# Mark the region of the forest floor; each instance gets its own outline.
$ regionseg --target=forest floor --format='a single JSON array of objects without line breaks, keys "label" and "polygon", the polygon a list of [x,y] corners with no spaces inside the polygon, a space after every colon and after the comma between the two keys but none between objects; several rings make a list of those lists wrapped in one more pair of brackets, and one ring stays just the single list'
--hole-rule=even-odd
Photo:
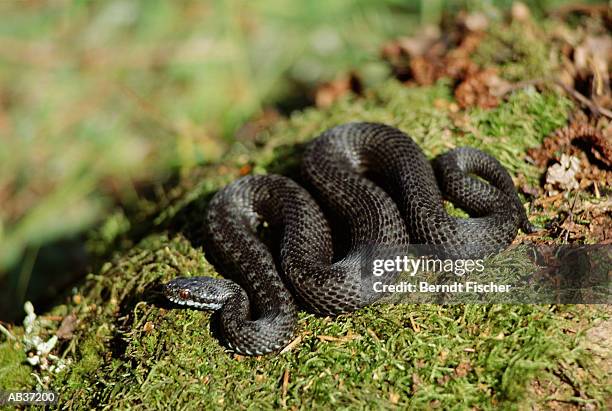
[{"label": "forest floor", "polygon": [[[463,15],[449,26],[383,45],[381,54],[391,67],[393,78],[373,88],[362,88],[358,75],[350,73],[316,90],[316,106],[281,119],[273,111],[243,126],[238,139],[220,162],[196,168],[142,201],[135,215],[113,214],[89,240],[105,261],[50,311],[25,320],[25,326],[3,327],[0,336],[0,386],[4,389],[50,388],[59,392],[61,407],[69,409],[142,407],[183,409],[224,408],[310,408],[315,406],[350,408],[497,408],[612,409],[611,360],[612,323],[610,305],[553,304],[467,304],[461,305],[405,304],[376,305],[331,319],[301,312],[296,340],[280,354],[253,358],[228,353],[210,331],[208,313],[174,309],[158,296],[159,285],[178,275],[218,275],[205,258],[201,237],[203,211],[213,192],[243,174],[273,172],[293,176],[304,144],[331,126],[350,121],[376,121],[398,127],[413,137],[430,159],[458,145],[475,146],[495,156],[512,174],[531,221],[540,228],[534,235],[519,234],[516,244],[610,244],[612,239],[611,208],[610,90],[598,51],[611,44],[605,33],[606,16],[579,12],[577,23],[567,24],[565,16],[535,23],[526,10],[516,9],[506,22],[492,22],[479,15]],[[57,336],[56,344],[42,344]]]}]

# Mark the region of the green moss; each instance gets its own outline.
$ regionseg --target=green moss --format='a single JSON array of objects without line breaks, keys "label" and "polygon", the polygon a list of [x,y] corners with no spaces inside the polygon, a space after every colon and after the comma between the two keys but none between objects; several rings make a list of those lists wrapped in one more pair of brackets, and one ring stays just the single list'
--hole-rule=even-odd
[{"label": "green moss", "polygon": [[[317,406],[347,408],[442,407],[493,409],[537,402],[546,405],[545,399],[536,400],[529,385],[571,369],[581,369],[589,357],[579,348],[582,334],[563,331],[581,328],[577,319],[591,312],[575,306],[483,305],[378,305],[333,319],[300,314],[298,335],[302,340],[288,353],[260,358],[240,358],[227,354],[210,331],[210,314],[194,311],[169,309],[156,292],[160,283],[179,275],[216,275],[201,250],[201,216],[211,193],[237,176],[238,166],[252,163],[256,172],[293,171],[301,144],[332,125],[355,120],[379,121],[399,127],[413,136],[430,158],[457,145],[475,145],[497,156],[512,174],[522,173],[534,180],[539,172],[522,161],[522,153],[567,120],[569,101],[552,93],[540,94],[531,89],[517,92],[496,109],[455,113],[445,108],[452,99],[449,85],[442,81],[431,87],[410,89],[390,80],[362,98],[347,97],[329,111],[306,110],[259,137],[258,144],[243,142],[233,147],[222,166],[212,165],[199,169],[196,179],[184,179],[184,193],[166,205],[151,219],[153,227],[136,246],[108,261],[96,275],[90,275],[65,312],[76,311],[80,326],[62,353],[74,360],[68,371],[53,377],[52,387],[60,391],[63,407],[78,409],[97,407],[116,408],[138,407],[200,409],[218,407],[270,408],[280,406],[306,408]],[[603,405],[605,389],[584,371],[579,398],[563,397],[570,402],[589,401]],[[23,372],[15,350],[6,362]],[[10,353],[5,342],[0,355]]]},{"label": "green moss", "polygon": [[514,21],[509,25],[498,23],[494,24],[474,55],[474,61],[482,65],[489,66],[494,65],[499,68],[502,76],[507,79],[513,81],[529,80],[549,76],[553,68],[549,54],[551,49],[542,39],[542,28]]},{"label": "green moss", "polygon": [[35,378],[31,375],[31,367],[25,362],[25,358],[23,350],[20,344],[11,340],[0,343],[0,389],[7,390],[17,390],[30,388],[36,382]]}]

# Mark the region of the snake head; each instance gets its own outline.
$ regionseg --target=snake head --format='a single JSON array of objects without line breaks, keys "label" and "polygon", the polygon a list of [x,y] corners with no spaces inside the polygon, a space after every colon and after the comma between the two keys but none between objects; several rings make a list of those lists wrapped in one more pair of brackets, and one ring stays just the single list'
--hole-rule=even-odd
[{"label": "snake head", "polygon": [[222,307],[231,294],[231,288],[228,280],[220,279],[216,279],[209,277],[178,277],[165,284],[164,289],[164,294],[168,300],[179,305],[197,309],[210,310],[216,310]]}]

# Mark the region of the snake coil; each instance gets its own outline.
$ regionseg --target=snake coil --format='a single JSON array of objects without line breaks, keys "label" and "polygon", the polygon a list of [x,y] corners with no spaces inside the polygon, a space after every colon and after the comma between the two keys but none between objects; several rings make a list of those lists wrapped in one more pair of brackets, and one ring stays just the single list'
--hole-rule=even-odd
[{"label": "snake coil", "polygon": [[[533,231],[509,175],[496,159],[477,149],[464,147],[452,150],[430,163],[414,140],[398,129],[378,123],[349,123],[329,129],[310,143],[302,160],[302,174],[308,191],[289,178],[277,175],[253,175],[240,178],[217,192],[208,206],[206,221],[208,255],[227,279],[215,279],[207,277],[178,277],[165,285],[165,295],[176,304],[199,309],[218,310],[223,337],[230,348],[241,354],[260,355],[279,350],[291,340],[297,320],[298,303],[321,314],[332,315],[354,311],[375,301],[380,295],[371,292],[361,272],[362,261],[385,250],[415,244],[437,245],[447,255],[464,258],[478,258],[497,252],[510,244],[520,228],[527,232]],[[264,221],[280,238],[276,252],[261,240],[258,230]],[[346,237],[342,255],[333,247],[331,221],[342,223],[343,230],[333,237]],[[468,212],[472,218],[461,218],[448,215],[443,204],[444,197]]]}]

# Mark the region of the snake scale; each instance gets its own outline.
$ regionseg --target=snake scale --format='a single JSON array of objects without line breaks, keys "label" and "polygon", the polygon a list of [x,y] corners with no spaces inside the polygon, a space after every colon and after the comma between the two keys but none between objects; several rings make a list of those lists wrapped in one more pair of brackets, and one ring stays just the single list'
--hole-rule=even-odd
[{"label": "snake scale", "polygon": [[[528,233],[532,229],[509,174],[495,158],[474,148],[463,147],[454,149],[429,162],[420,148],[408,135],[393,127],[376,123],[347,123],[327,130],[308,145],[302,160],[301,171],[306,189],[287,177],[276,175],[251,175],[240,178],[217,192],[210,202],[205,219],[208,255],[226,279],[215,279],[208,277],[178,277],[165,284],[165,295],[172,302],[185,307],[218,311],[223,340],[230,349],[240,354],[260,355],[280,350],[292,339],[297,320],[298,304],[326,316],[355,311],[381,297],[368,292],[361,276],[361,263],[382,249],[413,244],[437,244],[447,255],[464,258],[478,258],[497,252],[511,244],[519,228]],[[453,217],[446,212],[442,199],[446,199],[470,213],[470,218]],[[262,224],[277,235],[277,246],[273,247],[262,239],[261,230]],[[345,239],[340,256],[335,243],[336,237]],[[341,229],[333,232],[330,223],[339,222]]]}]

